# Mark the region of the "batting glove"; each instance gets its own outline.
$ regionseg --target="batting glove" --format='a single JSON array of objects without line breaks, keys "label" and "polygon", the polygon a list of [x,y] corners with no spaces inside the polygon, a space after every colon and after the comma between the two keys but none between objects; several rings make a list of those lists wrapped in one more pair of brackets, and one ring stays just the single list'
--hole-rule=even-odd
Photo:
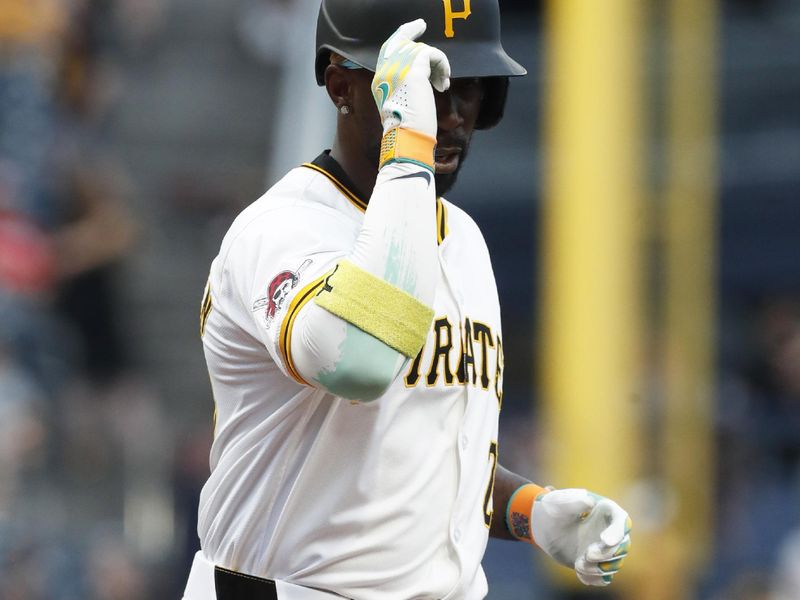
[{"label": "batting glove", "polygon": [[626,511],[613,501],[583,489],[561,489],[536,496],[531,509],[531,534],[536,544],[558,562],[575,570],[579,580],[586,585],[603,586],[610,584],[614,576],[622,567],[630,546],[631,521]]},{"label": "batting glove", "polygon": [[433,88],[442,93],[449,88],[450,66],[446,55],[440,50],[416,41],[426,30],[426,23],[422,18],[402,25],[395,32],[382,46],[377,62],[375,75],[372,82],[372,91],[383,122],[384,134],[397,127],[414,130],[435,139],[438,127]]}]

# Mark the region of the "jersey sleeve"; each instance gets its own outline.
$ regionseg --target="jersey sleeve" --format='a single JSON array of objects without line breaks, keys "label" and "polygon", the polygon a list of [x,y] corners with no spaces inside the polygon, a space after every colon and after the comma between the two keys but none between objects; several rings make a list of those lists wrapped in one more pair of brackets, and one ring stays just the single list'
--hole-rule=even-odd
[{"label": "jersey sleeve", "polygon": [[286,206],[266,211],[230,235],[231,239],[224,242],[219,261],[212,268],[211,284],[226,304],[230,303],[238,325],[264,345],[271,358],[285,374],[301,383],[306,383],[294,368],[288,341],[298,315],[316,294],[326,275],[330,273],[340,259],[348,253],[358,232],[358,225],[332,210],[303,206]]}]

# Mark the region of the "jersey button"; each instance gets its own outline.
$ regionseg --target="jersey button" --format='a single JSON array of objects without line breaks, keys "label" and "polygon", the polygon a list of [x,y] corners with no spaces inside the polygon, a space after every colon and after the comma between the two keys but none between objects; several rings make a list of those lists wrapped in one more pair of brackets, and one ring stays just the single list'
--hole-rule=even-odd
[{"label": "jersey button", "polygon": [[455,542],[459,542],[461,538],[461,530],[458,528],[457,527],[454,531],[453,535]]},{"label": "jersey button", "polygon": [[466,450],[469,444],[469,440],[467,435],[466,434],[462,434],[460,440],[460,442],[462,450]]}]

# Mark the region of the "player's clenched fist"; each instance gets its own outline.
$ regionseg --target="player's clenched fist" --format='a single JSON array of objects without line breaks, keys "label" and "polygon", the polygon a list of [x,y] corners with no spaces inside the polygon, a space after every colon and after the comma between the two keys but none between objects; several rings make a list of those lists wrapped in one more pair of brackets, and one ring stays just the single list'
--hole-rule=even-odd
[{"label": "player's clenched fist", "polygon": [[534,543],[558,562],[575,570],[580,581],[586,585],[607,586],[623,565],[630,546],[631,521],[626,511],[613,501],[583,489],[566,489],[547,491],[531,483],[518,489],[509,502],[507,521],[509,531],[517,538]]},{"label": "player's clenched fist", "polygon": [[583,489],[562,489],[539,495],[534,502],[531,513],[531,532],[536,544],[561,564],[574,568],[580,581],[586,585],[607,586],[622,566],[630,545],[631,521],[626,511],[613,501]]},{"label": "player's clenched fist", "polygon": [[415,40],[425,32],[426,24],[422,18],[401,25],[382,46],[377,62],[375,75],[372,82],[372,91],[382,119],[385,133],[396,127],[417,131],[435,139],[437,132],[436,109],[432,86],[441,93],[449,88],[450,66],[447,58],[442,51]]}]

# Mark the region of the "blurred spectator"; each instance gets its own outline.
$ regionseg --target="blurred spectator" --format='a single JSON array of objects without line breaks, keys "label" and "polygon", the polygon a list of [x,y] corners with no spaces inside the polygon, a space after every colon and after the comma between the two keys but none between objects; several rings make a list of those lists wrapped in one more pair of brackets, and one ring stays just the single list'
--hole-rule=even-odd
[{"label": "blurred spectator", "polygon": [[134,231],[133,222],[122,207],[119,189],[111,169],[92,173],[79,166],[73,166],[65,189],[63,224],[54,232],[53,239],[58,251],[57,268],[61,283],[57,292],[57,312],[77,335],[82,363],[78,365],[83,373],[97,381],[106,381],[122,372],[127,365],[124,337],[121,331],[115,274],[120,260],[131,247]]},{"label": "blurred spectator", "polygon": [[719,412],[719,500],[717,542],[718,570],[723,580],[730,574],[755,569],[770,572],[778,559],[778,550],[791,529],[800,523],[800,300],[792,296],[769,296],[758,304],[748,322],[752,328],[747,345],[752,354],[745,364],[723,384]]},{"label": "blurred spectator", "polygon": [[57,94],[59,102],[59,129],[51,167],[58,185],[52,191],[58,202],[57,224],[53,236],[58,258],[57,269],[60,284],[57,293],[58,313],[76,334],[78,356],[82,356],[80,371],[94,380],[107,380],[123,371],[125,366],[124,343],[117,312],[115,274],[119,261],[132,246],[135,227],[125,203],[130,196],[128,179],[120,165],[111,160],[113,153],[104,135],[103,124],[114,97],[113,80],[102,59],[104,27],[109,18],[106,3],[92,0],[73,15],[73,25],[65,42]]}]

